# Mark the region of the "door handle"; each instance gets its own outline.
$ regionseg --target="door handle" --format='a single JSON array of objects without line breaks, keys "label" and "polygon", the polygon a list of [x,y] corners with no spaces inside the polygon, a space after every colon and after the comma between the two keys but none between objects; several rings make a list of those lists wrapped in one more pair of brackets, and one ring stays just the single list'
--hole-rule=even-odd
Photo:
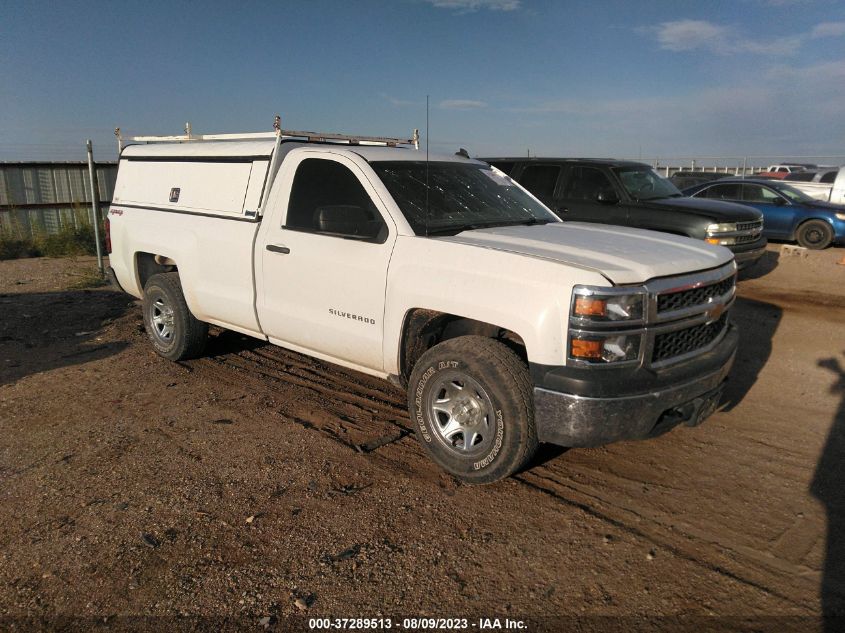
[{"label": "door handle", "polygon": [[271,244],[266,245],[266,250],[277,253],[284,254],[290,254],[290,248],[283,246]]},{"label": "door handle", "polygon": [[557,211],[560,213],[568,213],[569,209],[565,207],[558,207]]}]

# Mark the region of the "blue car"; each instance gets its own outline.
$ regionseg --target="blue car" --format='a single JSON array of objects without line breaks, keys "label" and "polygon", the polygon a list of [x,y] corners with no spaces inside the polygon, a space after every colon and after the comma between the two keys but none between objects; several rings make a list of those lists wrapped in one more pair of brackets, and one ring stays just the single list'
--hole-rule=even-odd
[{"label": "blue car", "polygon": [[771,239],[797,241],[801,246],[811,249],[823,249],[833,243],[845,244],[845,206],[821,201],[813,198],[781,181],[765,179],[742,178],[725,178],[713,182],[696,185],[683,190],[686,196],[736,202],[756,208],[763,213],[764,223],[762,235]]}]

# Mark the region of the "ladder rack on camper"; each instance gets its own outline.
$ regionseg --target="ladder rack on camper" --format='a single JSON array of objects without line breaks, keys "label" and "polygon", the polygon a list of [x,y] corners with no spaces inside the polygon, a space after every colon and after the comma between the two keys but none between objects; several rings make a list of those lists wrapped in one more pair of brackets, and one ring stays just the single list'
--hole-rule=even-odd
[{"label": "ladder rack on camper", "polygon": [[415,128],[411,139],[405,139],[390,137],[354,135],[322,132],[287,130],[281,129],[280,119],[277,115],[274,122],[274,132],[212,134],[193,134],[190,123],[185,123],[185,135],[161,136],[133,136],[125,138],[121,135],[120,127],[115,129],[119,152],[122,150],[126,141],[149,143],[220,141],[262,140],[302,139],[309,142],[326,142],[353,145],[370,145],[394,147],[401,145],[412,145],[419,150],[419,130]]},{"label": "ladder rack on camper", "polygon": [[278,168],[280,154],[279,149],[283,140],[288,139],[294,140],[301,139],[310,142],[325,142],[352,145],[369,145],[393,147],[400,145],[412,145],[419,151],[419,129],[414,129],[412,139],[404,139],[388,137],[365,136],[304,131],[282,130],[280,115],[274,117],[273,132],[193,135],[190,123],[185,123],[185,135],[167,136],[134,136],[123,139],[120,128],[116,128],[114,132],[118,142],[118,156],[122,153],[125,141],[132,141],[142,143],[192,143],[209,141],[276,140],[268,172],[268,180],[263,189],[258,209],[252,213],[258,216],[262,215]]}]

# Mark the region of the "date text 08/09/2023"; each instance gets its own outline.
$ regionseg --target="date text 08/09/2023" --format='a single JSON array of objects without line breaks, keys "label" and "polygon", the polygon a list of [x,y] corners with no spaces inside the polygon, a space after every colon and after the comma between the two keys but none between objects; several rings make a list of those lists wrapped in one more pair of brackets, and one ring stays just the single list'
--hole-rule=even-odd
[{"label": "date text 08/09/2023", "polygon": [[397,619],[378,617],[380,618],[309,618],[307,627],[311,630],[366,630],[391,629],[444,631],[453,630],[526,630],[527,626],[524,620],[507,618],[479,618],[475,619],[461,618],[407,618]]}]

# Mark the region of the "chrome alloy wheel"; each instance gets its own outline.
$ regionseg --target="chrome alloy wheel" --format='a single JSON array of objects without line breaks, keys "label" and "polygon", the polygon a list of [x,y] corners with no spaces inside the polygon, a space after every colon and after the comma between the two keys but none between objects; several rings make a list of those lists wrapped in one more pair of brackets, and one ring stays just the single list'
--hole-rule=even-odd
[{"label": "chrome alloy wheel", "polygon": [[174,335],[174,314],[172,308],[164,297],[158,297],[150,306],[150,320],[153,327],[153,332],[160,341],[168,344]]},{"label": "chrome alloy wheel", "polygon": [[465,373],[458,371],[449,371],[440,375],[428,393],[427,408],[435,434],[447,449],[463,457],[471,454],[487,452],[493,444],[496,432],[493,406],[490,398],[480,384]]}]

